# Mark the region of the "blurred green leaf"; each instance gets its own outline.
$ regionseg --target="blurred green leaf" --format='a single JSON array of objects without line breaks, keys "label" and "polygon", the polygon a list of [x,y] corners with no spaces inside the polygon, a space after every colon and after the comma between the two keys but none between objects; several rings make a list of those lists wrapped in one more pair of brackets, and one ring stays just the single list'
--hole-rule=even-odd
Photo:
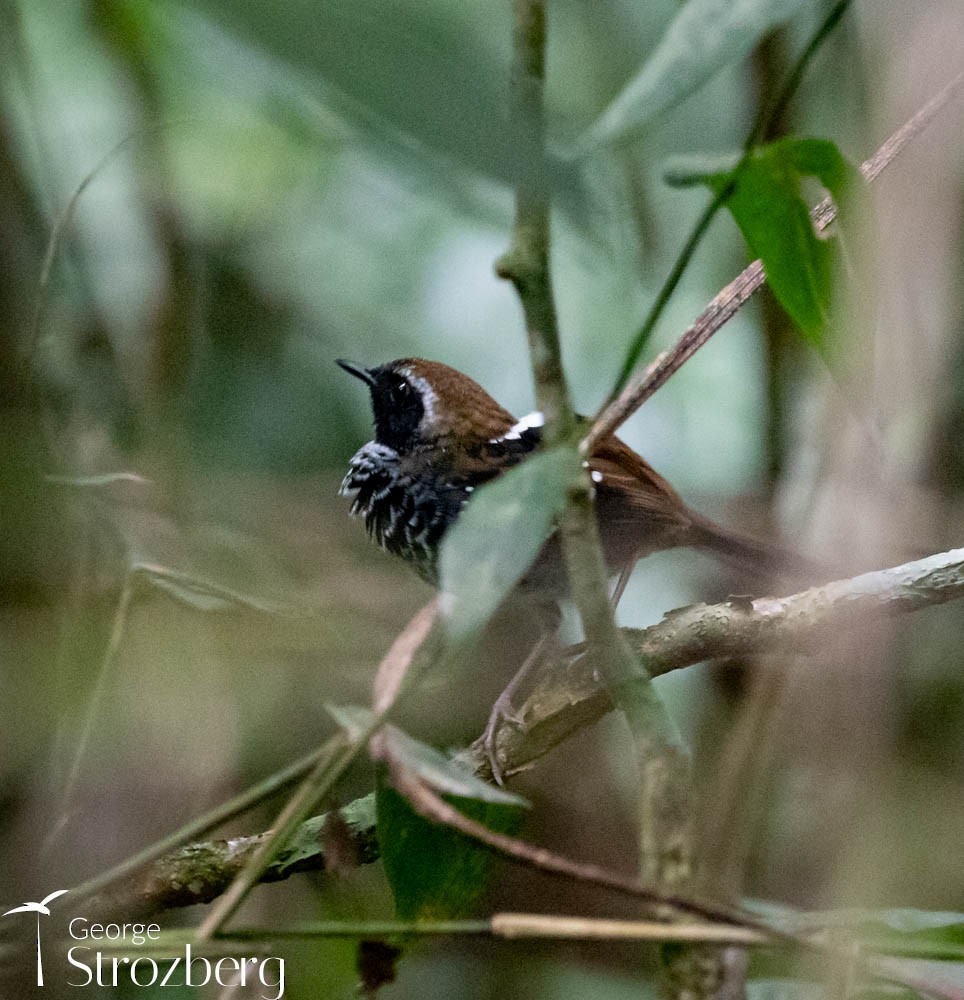
[{"label": "blurred green leaf", "polygon": [[842,911],[806,915],[802,920],[805,926],[813,925],[844,930],[860,941],[867,949],[888,954],[945,961],[964,961],[964,913],[903,909],[880,911]]},{"label": "blurred green leaf", "polygon": [[387,734],[392,756],[395,761],[438,793],[514,807],[529,808],[529,803],[523,798],[482,780],[464,765],[434,748],[411,737],[392,726]]},{"label": "blurred green leaf", "polygon": [[[774,924],[795,932],[828,934],[836,943],[851,942],[866,955],[895,956],[915,961],[907,965],[920,966],[919,974],[926,977],[929,967],[942,963],[957,963],[953,968],[964,971],[964,913],[907,909],[873,910],[852,909],[832,911],[799,912],[781,904],[752,900],[744,903],[748,909]],[[800,966],[799,956],[779,950],[759,950],[752,953],[749,974],[751,979],[761,980],[808,975]]]},{"label": "blurred green leaf", "polygon": [[704,183],[717,193],[732,188],[726,202],[752,253],[760,259],[775,296],[807,339],[822,352],[826,347],[825,334],[830,307],[834,245],[832,240],[817,234],[811,219],[809,208],[801,193],[801,179],[805,176],[816,177],[831,192],[840,208],[859,175],[830,140],[787,138],[749,152],[735,168],[703,172],[676,167],[671,177],[675,184]]},{"label": "blurred green leaf", "polygon": [[[192,0],[192,5],[229,30],[236,39],[301,71],[324,87],[324,95],[333,97],[357,127],[386,136],[394,132],[407,145],[438,150],[483,173],[507,177],[505,157],[516,158],[504,122],[506,64],[486,51],[475,36],[473,11],[427,5],[413,5],[400,0],[370,0],[360,3],[318,3],[307,0],[291,0],[281,10],[273,5]],[[508,12],[502,15],[508,33]]]},{"label": "blurred green leaf", "polygon": [[443,542],[440,567],[441,589],[450,601],[447,609],[449,636],[456,640],[464,639],[483,625],[532,564],[552,530],[555,521],[565,507],[567,489],[580,472],[581,461],[577,451],[569,446],[561,446],[534,455],[477,492]]},{"label": "blurred green leaf", "polygon": [[[497,856],[460,832],[430,822],[414,811],[404,796],[393,788],[383,767],[379,774],[376,789],[376,805],[378,840],[386,874],[393,891],[398,919],[440,919],[464,916],[470,912],[487,887]],[[520,828],[528,805],[523,799],[482,782],[470,772],[438,752],[393,728],[387,735],[396,765],[406,768],[466,816],[500,833],[513,834]]]},{"label": "blurred green leaf", "polygon": [[801,4],[801,0],[689,0],[671,22],[661,40],[635,75],[576,144],[575,155],[582,155],[616,142],[637,131],[691,94],[725,66],[745,56],[766,33],[789,19]]}]

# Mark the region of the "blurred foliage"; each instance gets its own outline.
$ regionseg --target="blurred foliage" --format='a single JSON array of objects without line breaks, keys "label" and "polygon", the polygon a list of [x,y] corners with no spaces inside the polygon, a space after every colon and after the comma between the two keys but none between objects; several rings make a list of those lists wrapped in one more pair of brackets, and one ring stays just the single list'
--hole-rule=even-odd
[{"label": "blurred foliage", "polygon": [[[509,5],[499,2],[152,0],[4,0],[0,5],[0,602],[0,835],[3,839],[0,897],[21,900],[90,876],[298,755],[333,731],[325,703],[367,703],[374,664],[430,590],[369,545],[336,493],[348,457],[369,435],[367,399],[331,362],[342,355],[370,364],[415,353],[463,368],[515,413],[532,409],[528,361],[515,294],[491,270],[508,237],[517,146],[506,122]],[[838,565],[868,568],[960,544],[964,515],[961,269],[961,113],[953,108],[881,186],[875,223],[845,253],[878,247],[875,302],[863,308],[868,344],[853,336],[845,392],[829,385],[814,355],[773,353],[783,320],[751,305],[624,428],[624,435],[697,507],[751,532],[781,522],[787,538]],[[748,800],[747,892],[804,906],[960,908],[964,704],[961,614],[936,608],[873,635],[833,636],[815,660],[787,662],[783,708],[758,735],[759,788],[725,781],[732,729],[755,686],[697,668],[657,685],[694,745],[701,788]],[[573,163],[562,156],[639,74],[680,4],[552,0],[549,51],[555,274],[567,367],[579,408],[591,413],[609,390],[631,338],[707,197],[701,190],[671,191],[660,180],[666,155],[731,152],[826,7],[810,2],[748,63],[734,61],[634,141]],[[962,14],[954,0],[859,5],[815,61],[785,126],[832,140],[856,163],[936,90],[961,60]],[[636,947],[475,942],[420,945],[385,996],[637,996],[653,955]],[[565,853],[631,867],[635,861],[634,789],[623,731],[609,723],[562,748],[519,785],[535,807],[525,835]],[[524,623],[508,621],[454,677],[431,679],[410,716],[418,735],[441,744],[471,740],[522,652]],[[381,866],[260,888],[238,919],[270,927],[309,918],[382,919],[392,911]],[[637,570],[619,612],[626,624],[647,624],[672,607],[741,589],[689,554],[655,556]],[[717,221],[659,326],[652,350],[666,345],[747,260],[737,227]],[[487,898],[492,907],[634,916],[632,905],[502,867]],[[351,943],[291,946],[287,997],[347,996],[356,977]],[[177,589],[138,585],[123,621],[117,603],[132,566],[145,563],[215,584],[245,601],[206,603]],[[359,765],[341,785],[342,802],[372,789],[370,769]],[[227,831],[267,829],[279,806],[272,802]],[[38,293],[47,241],[61,222],[47,291]],[[141,477],[85,481],[115,471]],[[71,219],[63,212],[86,180]]]}]

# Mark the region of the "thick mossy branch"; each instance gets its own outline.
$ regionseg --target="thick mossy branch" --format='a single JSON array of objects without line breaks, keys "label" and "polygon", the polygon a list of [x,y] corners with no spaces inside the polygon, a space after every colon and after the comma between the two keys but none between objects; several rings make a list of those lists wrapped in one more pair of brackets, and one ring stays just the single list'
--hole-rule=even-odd
[{"label": "thick mossy branch", "polygon": [[[747,655],[764,651],[803,654],[820,649],[829,636],[856,629],[874,629],[883,619],[964,598],[964,548],[828,584],[782,598],[762,598],[749,603],[699,604],[668,613],[660,623],[642,630],[623,629],[624,636],[654,676],[716,658]],[[504,725],[497,738],[498,755],[506,774],[520,772],[571,735],[594,723],[612,710],[612,702],[597,677],[596,663],[581,647],[575,647],[541,677],[518,712],[519,725]],[[164,909],[209,902],[223,892],[267,835],[263,834],[192,844],[170,854],[116,886],[111,892],[85,902],[85,911],[146,916]],[[298,872],[326,869],[326,816],[308,819],[262,879],[275,882]],[[366,796],[341,809],[337,841],[341,859],[347,838],[357,864],[370,863],[378,858],[373,796]],[[489,765],[480,741],[465,753],[478,775],[489,777]]]},{"label": "thick mossy branch", "polygon": [[[271,830],[254,835],[189,844],[163,857],[102,893],[84,900],[84,914],[106,915],[120,913],[132,918],[145,918],[160,911],[211,902],[221,896],[244,869],[256,851],[270,836]],[[330,844],[338,843],[339,865],[368,864],[380,858],[375,832],[375,794],[368,794],[338,811],[336,824],[327,813],[306,820],[273,860],[260,879],[263,883],[281,881],[296,873],[326,870]]]}]

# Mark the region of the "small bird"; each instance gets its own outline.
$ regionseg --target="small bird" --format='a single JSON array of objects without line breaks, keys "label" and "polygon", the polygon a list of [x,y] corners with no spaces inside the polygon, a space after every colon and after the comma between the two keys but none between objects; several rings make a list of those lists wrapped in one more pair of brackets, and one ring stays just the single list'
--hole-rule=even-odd
[{"label": "small bird", "polygon": [[[529,456],[541,443],[542,414],[536,413],[517,420],[471,378],[448,365],[417,358],[403,358],[370,369],[342,359],[336,363],[369,386],[376,436],[354,455],[339,492],[353,498],[350,514],[363,516],[369,534],[382,548],[405,559],[428,582],[438,587],[439,543],[477,489]],[[759,574],[812,572],[812,567],[800,557],[729,531],[689,508],[669,483],[618,438],[611,436],[597,443],[586,462],[595,493],[595,506],[604,557],[611,574],[620,574],[611,599],[615,606],[637,560],[657,550],[686,546],[704,549]],[[512,712],[513,697],[534,671],[559,619],[557,602],[569,593],[559,539],[552,535],[519,585],[519,590],[534,600],[534,614],[543,627],[541,637],[493,707],[482,739],[495,781],[503,783],[495,735],[503,720],[516,721]]]},{"label": "small bird", "polygon": [[[540,446],[542,419],[538,413],[517,420],[471,378],[448,365],[417,358],[403,358],[370,369],[342,359],[336,363],[369,386],[376,436],[354,455],[339,492],[352,497],[351,516],[363,515],[369,535],[384,549],[405,559],[428,583],[438,586],[438,548],[445,533],[471,498],[473,491],[520,462]],[[611,436],[598,443],[588,458],[603,552],[610,572],[628,574],[638,559],[663,548],[692,547],[703,549],[759,572],[787,569],[799,571],[804,560],[766,544],[731,532],[689,508],[669,483],[618,438]],[[566,595],[565,574],[558,541],[551,538],[520,586],[552,601]]]}]

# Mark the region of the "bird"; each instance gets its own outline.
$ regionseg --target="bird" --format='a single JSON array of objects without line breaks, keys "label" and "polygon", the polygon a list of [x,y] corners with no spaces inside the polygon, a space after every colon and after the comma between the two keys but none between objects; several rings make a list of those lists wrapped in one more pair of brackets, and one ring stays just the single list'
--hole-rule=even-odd
[{"label": "bird", "polygon": [[[363,518],[369,535],[383,549],[405,560],[426,582],[439,587],[439,553],[443,537],[472,499],[473,493],[534,453],[542,445],[543,417],[539,412],[517,419],[471,377],[443,363],[410,356],[370,368],[342,359],[336,364],[368,386],[374,420],[374,437],[353,455],[339,492],[351,498],[350,515]],[[763,578],[779,572],[810,575],[810,562],[769,544],[737,534],[688,507],[668,481],[614,434],[599,440],[585,461],[593,489],[601,545],[609,573],[619,577],[610,599],[615,606],[637,561],[658,550],[689,546],[706,550]],[[482,738],[493,778],[502,785],[502,774],[496,750],[496,733],[503,720],[518,722],[512,711],[513,698],[536,668],[559,621],[559,602],[568,596],[568,582],[559,538],[552,534],[515,590],[531,601],[541,635],[526,660],[494,704]]]},{"label": "bird", "polygon": [[[426,582],[438,587],[439,544],[477,490],[532,454],[542,443],[542,416],[538,412],[517,420],[471,377],[443,363],[411,357],[369,368],[343,359],[336,364],[368,386],[374,418],[374,438],[354,454],[339,491],[352,499],[350,515],[363,517],[369,536],[383,549],[407,561]],[[727,529],[688,507],[669,482],[620,439],[612,434],[595,445],[587,459],[604,557],[611,574],[620,573],[654,551],[679,547],[699,548],[760,573],[785,570],[796,571],[807,565],[800,556]],[[567,593],[559,542],[553,536],[521,583],[522,589],[555,600]]]}]

